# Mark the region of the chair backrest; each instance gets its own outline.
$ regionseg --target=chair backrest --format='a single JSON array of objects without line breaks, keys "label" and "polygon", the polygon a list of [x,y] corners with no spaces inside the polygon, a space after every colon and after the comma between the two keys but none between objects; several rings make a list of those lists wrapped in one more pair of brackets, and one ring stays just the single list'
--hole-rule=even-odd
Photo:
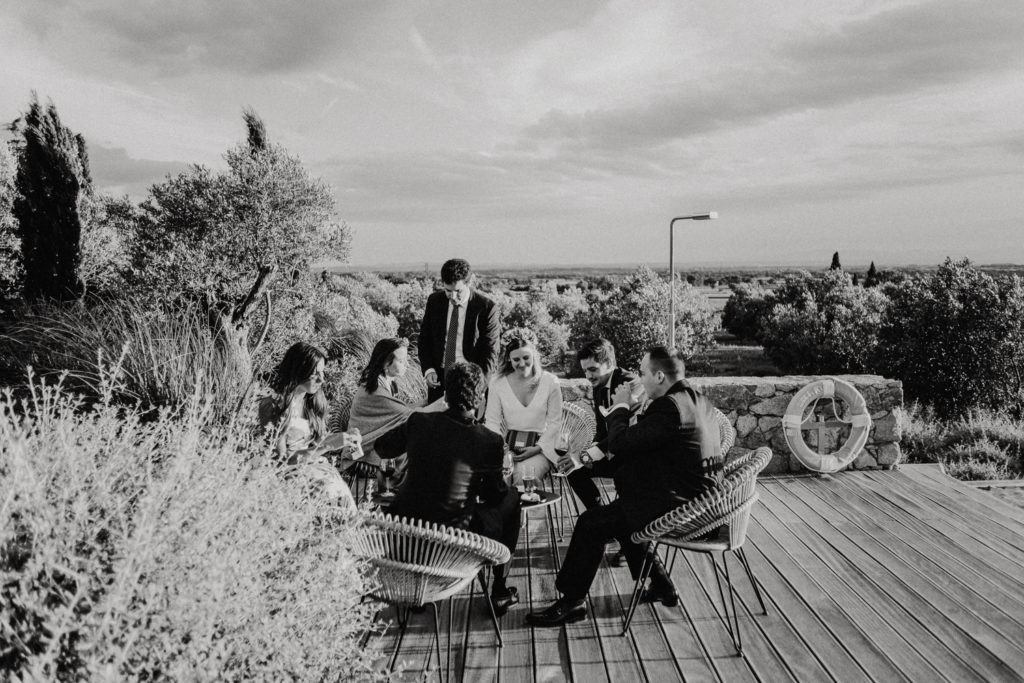
[{"label": "chair backrest", "polygon": [[700,538],[716,530],[726,528],[730,549],[740,547],[745,540],[750,511],[757,499],[756,484],[758,473],[765,467],[772,457],[770,449],[763,447],[758,449],[749,457],[744,457],[742,463],[725,476],[721,485],[656,519],[632,535],[632,541],[639,543],[657,541],[671,544],[673,540],[683,542]]},{"label": "chair backrest", "polygon": [[571,403],[563,403],[562,410],[562,423],[561,427],[562,433],[568,436],[569,454],[577,456],[593,442],[596,430],[596,422],[593,412],[577,404]]},{"label": "chair backrest", "polygon": [[770,449],[766,447],[761,447],[744,456],[741,461],[736,461],[730,472],[726,475],[722,485],[741,491],[739,497],[744,501],[750,501],[749,505],[740,504],[734,512],[731,520],[727,525],[728,540],[730,549],[741,547],[745,541],[752,507],[757,499],[756,484],[759,473],[767,466],[773,455]]},{"label": "chair backrest", "polygon": [[420,606],[447,598],[461,591],[483,567],[508,562],[511,552],[497,541],[467,531],[405,518],[397,518],[379,512],[361,514],[362,528],[357,536],[356,553],[365,558],[378,570],[375,597],[393,604]]},{"label": "chair backrest", "polygon": [[736,436],[736,432],[729,419],[722,411],[716,409],[716,418],[719,430],[720,439],[722,454],[723,458],[727,458],[729,452],[734,444]]}]

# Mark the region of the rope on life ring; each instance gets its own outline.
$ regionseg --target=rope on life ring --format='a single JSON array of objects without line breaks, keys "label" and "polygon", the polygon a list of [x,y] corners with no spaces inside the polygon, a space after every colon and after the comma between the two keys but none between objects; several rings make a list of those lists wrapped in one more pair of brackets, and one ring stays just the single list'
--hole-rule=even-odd
[{"label": "rope on life ring", "polygon": [[[801,463],[810,470],[827,473],[836,472],[848,466],[861,452],[867,441],[872,422],[864,398],[851,383],[834,378],[813,381],[802,388],[791,400],[782,419],[782,424],[786,442]],[[829,454],[819,454],[809,448],[803,437],[804,414],[809,406],[822,399],[833,400],[833,413],[835,414],[834,400],[838,397],[849,406],[850,421],[840,420],[851,425],[851,434],[840,450]]]}]

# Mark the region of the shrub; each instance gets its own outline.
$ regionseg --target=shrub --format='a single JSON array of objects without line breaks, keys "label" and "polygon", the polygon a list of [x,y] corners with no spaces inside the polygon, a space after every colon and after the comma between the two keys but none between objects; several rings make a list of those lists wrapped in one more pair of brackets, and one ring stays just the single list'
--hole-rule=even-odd
[{"label": "shrub", "polygon": [[855,286],[848,274],[836,268],[817,277],[806,274],[790,279],[774,296],[775,304],[761,329],[761,339],[767,356],[784,372],[835,374],[845,372],[862,372],[869,369],[875,353],[883,314],[888,304],[887,298],[876,289],[866,289]]},{"label": "shrub", "polygon": [[[669,284],[648,267],[642,266],[605,299],[594,298],[589,309],[576,315],[571,326],[570,344],[575,347],[587,339],[602,336],[614,343],[618,364],[628,368],[637,368],[647,348],[653,345],[666,343],[670,292]],[[714,345],[713,333],[717,327],[717,319],[705,294],[679,279],[675,283],[676,291],[676,344],[688,357],[700,353]]]},{"label": "shrub", "polygon": [[21,258],[21,250],[13,208],[15,193],[15,175],[16,163],[6,144],[0,144],[0,304],[6,300],[20,297],[23,277]]},{"label": "shrub", "polygon": [[365,573],[352,554],[354,527],[351,519],[308,492],[299,479],[285,479],[267,456],[271,444],[253,437],[243,420],[209,430],[209,404],[194,401],[174,417],[165,412],[156,420],[142,421],[140,413],[101,403],[90,409],[58,386],[29,383],[30,400],[17,406],[8,394],[0,403],[0,486],[6,502],[0,509],[0,614],[9,646],[0,652],[0,667],[18,680],[384,680],[371,663],[375,652],[360,649],[358,639],[372,624],[373,603],[363,604]]},{"label": "shrub", "polygon": [[1020,408],[1024,370],[1024,288],[1017,277],[997,280],[974,267],[967,260],[956,262],[948,259],[933,273],[916,276],[901,283],[882,286],[891,300],[880,329],[877,366],[881,372],[902,379],[907,396],[931,403],[941,417],[962,415],[977,407],[995,409]]},{"label": "shrub", "polygon": [[1004,413],[985,410],[973,410],[961,417],[943,419],[937,416],[934,409],[913,402],[901,414],[902,446],[908,462],[941,462],[950,475],[962,479],[995,479],[1018,478],[1024,475],[1024,423]]},{"label": "shrub", "polygon": [[722,327],[740,339],[755,341],[760,340],[763,328],[775,305],[775,297],[772,290],[753,284],[742,283],[731,286],[732,294],[725,304],[722,315]]}]

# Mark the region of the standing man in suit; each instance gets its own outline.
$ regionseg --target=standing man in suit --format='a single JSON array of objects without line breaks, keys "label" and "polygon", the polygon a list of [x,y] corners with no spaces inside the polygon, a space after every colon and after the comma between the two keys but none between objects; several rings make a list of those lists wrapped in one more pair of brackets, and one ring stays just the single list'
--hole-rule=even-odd
[{"label": "standing man in suit", "polygon": [[[595,444],[580,456],[585,466],[571,472],[567,478],[574,492],[588,510],[601,504],[600,492],[593,479],[597,477],[613,478],[620,461],[608,449],[608,435],[606,419],[602,409],[609,410],[612,406],[612,396],[619,386],[635,380],[636,376],[616,366],[615,348],[608,339],[596,338],[585,343],[577,351],[577,358],[582,370],[593,389],[593,407],[596,424]],[[558,463],[559,470],[566,471],[573,466],[571,458],[565,455]]]},{"label": "standing man in suit", "polygon": [[428,387],[428,399],[431,403],[442,396],[445,370],[457,361],[467,361],[477,364],[486,378],[496,365],[499,350],[500,328],[499,310],[492,300],[472,288],[473,278],[469,263],[462,259],[450,259],[443,264],[441,271],[443,291],[435,292],[428,297],[419,335],[419,358]]},{"label": "standing man in suit", "polygon": [[[723,461],[714,406],[685,382],[683,355],[664,346],[650,347],[642,360],[640,378],[651,404],[633,427],[628,425],[631,407],[636,403],[627,384],[620,385],[612,396],[614,407],[607,417],[608,447],[621,459],[614,476],[619,497],[609,504],[588,509],[579,518],[555,584],[562,596],[547,608],[527,615],[527,623],[534,626],[556,626],[585,619],[587,610],[585,599],[603,556],[606,539],[614,537],[618,540],[634,579],[639,576],[647,546],[631,542],[631,535],[655,519],[721,483]],[[672,606],[678,603],[678,595],[659,559],[654,555],[651,583],[644,599]]]},{"label": "standing man in suit", "polygon": [[[373,448],[385,460],[407,453],[407,473],[388,511],[391,515],[413,518],[469,530],[499,541],[514,554],[520,530],[520,499],[517,491],[507,485],[503,477],[504,442],[500,436],[484,426],[475,423],[475,411],[482,400],[488,384],[479,367],[473,363],[459,362],[451,366],[446,374],[446,391],[447,411],[431,413],[413,412],[408,420],[377,439]],[[508,564],[495,568],[490,600],[499,616],[519,600],[516,589],[506,585]]]}]

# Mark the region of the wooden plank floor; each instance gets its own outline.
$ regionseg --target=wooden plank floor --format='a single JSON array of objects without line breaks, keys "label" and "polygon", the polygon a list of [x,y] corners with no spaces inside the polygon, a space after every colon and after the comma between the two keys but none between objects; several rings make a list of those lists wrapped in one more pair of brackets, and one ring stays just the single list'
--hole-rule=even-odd
[{"label": "wooden plank floor", "polygon": [[[739,601],[743,656],[736,657],[727,632],[715,612],[720,600],[707,556],[680,555],[671,574],[682,597],[681,608],[641,605],[628,635],[621,637],[622,611],[633,585],[627,568],[603,564],[588,599],[588,620],[559,629],[530,629],[523,624],[527,610],[555,599],[554,577],[571,535],[569,527],[560,541],[543,514],[531,514],[513,562],[510,584],[518,587],[522,601],[500,620],[505,646],[499,650],[478,586],[440,607],[442,669],[451,667],[451,680],[518,682],[552,681],[669,683],[675,681],[929,681],[1024,681],[1024,510],[986,491],[950,480],[937,466],[917,465],[894,471],[847,472],[832,476],[763,478],[759,484],[760,502],[755,508],[745,551],[762,591],[769,614],[764,615],[738,561],[729,562]],[[414,615],[403,638],[394,625],[373,641],[385,661],[404,671],[399,680],[441,680],[433,635],[432,612]],[[452,627],[450,658],[445,655],[448,625]]]}]

